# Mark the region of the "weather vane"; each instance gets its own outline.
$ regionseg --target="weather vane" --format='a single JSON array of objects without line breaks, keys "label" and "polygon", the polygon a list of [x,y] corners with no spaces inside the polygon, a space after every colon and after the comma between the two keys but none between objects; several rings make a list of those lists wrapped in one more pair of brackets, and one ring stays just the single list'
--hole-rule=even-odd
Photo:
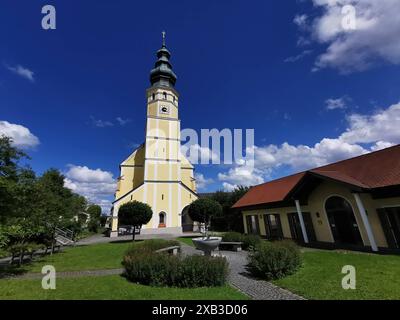
[{"label": "weather vane", "polygon": [[165,45],[166,32],[164,31],[162,31],[162,44],[165,48],[166,43]]}]

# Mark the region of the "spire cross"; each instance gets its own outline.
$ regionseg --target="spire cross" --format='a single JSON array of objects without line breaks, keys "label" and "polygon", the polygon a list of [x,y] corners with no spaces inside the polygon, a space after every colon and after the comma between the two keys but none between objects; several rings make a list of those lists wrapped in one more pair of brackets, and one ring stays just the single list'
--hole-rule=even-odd
[{"label": "spire cross", "polygon": [[162,44],[164,48],[166,44],[165,45],[166,32],[164,31],[162,31]]}]

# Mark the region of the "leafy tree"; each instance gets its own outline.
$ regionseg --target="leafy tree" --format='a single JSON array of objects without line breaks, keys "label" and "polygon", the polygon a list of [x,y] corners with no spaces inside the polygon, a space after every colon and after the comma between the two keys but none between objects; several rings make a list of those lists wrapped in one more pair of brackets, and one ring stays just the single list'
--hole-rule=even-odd
[{"label": "leafy tree", "polygon": [[16,214],[15,210],[18,206],[16,197],[17,193],[16,186],[17,185],[20,172],[24,169],[19,164],[20,159],[29,158],[25,153],[12,145],[12,139],[3,135],[0,138],[0,200],[0,223],[5,223],[6,218],[12,217]]},{"label": "leafy tree", "polygon": [[89,231],[98,233],[97,232],[100,225],[100,219],[102,211],[101,207],[98,205],[96,205],[92,204],[91,206],[90,204],[86,211],[89,214],[90,218],[88,226]]},{"label": "leafy tree", "polygon": [[105,227],[105,226],[107,222],[108,217],[104,215],[103,215],[101,216],[100,217],[100,225],[101,227]]},{"label": "leafy tree", "polygon": [[220,204],[216,201],[212,199],[208,198],[200,198],[193,202],[189,205],[188,213],[192,220],[197,222],[204,223],[207,236],[208,236],[208,231],[211,221],[212,217],[217,217],[222,215],[222,208]]},{"label": "leafy tree", "polygon": [[243,233],[243,224],[242,215],[240,211],[232,209],[232,207],[249,189],[248,187],[240,186],[230,192],[218,191],[211,196],[210,198],[220,203],[222,207],[223,213],[222,215],[213,219],[212,224],[212,229],[220,231],[235,231]]},{"label": "leafy tree", "polygon": [[23,151],[11,145],[13,140],[9,137],[2,135],[0,138],[0,177],[4,177],[4,178],[12,180],[17,181],[18,177],[18,172],[20,168],[18,163],[20,159],[29,158]]},{"label": "leafy tree", "polygon": [[91,219],[100,219],[100,218],[102,211],[101,207],[98,205],[96,205],[92,204],[91,206],[90,204],[86,211],[90,216]]},{"label": "leafy tree", "polygon": [[[120,224],[125,225],[131,225],[135,228],[137,227],[141,228],[142,224],[147,224],[151,219],[153,214],[152,210],[150,206],[144,203],[137,201],[134,201],[123,204],[119,209],[118,212],[118,219]],[[135,239],[135,229],[133,235],[133,242]]]}]

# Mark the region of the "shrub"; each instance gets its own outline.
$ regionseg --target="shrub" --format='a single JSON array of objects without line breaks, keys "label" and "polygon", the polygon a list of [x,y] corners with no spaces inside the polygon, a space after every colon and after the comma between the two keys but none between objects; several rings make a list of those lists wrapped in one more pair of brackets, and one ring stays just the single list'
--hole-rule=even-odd
[{"label": "shrub", "polygon": [[276,242],[270,242],[260,243],[253,252],[249,254],[249,264],[248,266],[251,273],[256,276],[263,278],[267,280],[278,279],[294,273],[297,271],[301,264],[301,258],[299,249],[292,241],[278,241]]},{"label": "shrub", "polygon": [[97,219],[93,219],[89,221],[88,226],[88,231],[92,232],[97,233],[99,228],[99,221]]},{"label": "shrub", "polygon": [[242,246],[244,250],[254,250],[261,242],[261,237],[258,235],[246,234],[248,235],[244,235],[242,239],[243,244]]},{"label": "shrub", "polygon": [[180,242],[176,240],[151,239],[153,240],[148,240],[141,242],[138,243],[134,245],[130,248],[128,249],[125,255],[134,255],[140,252],[144,251],[148,252],[152,252],[160,249],[169,247],[174,246],[180,246]]},{"label": "shrub", "polygon": [[4,248],[8,245],[9,241],[9,237],[7,233],[6,228],[2,226],[0,226],[0,249]]},{"label": "shrub", "polygon": [[221,286],[225,284],[228,273],[228,265],[226,259],[221,257],[212,257],[206,256],[194,255],[192,256],[188,256],[182,259],[178,267],[178,273],[175,285],[179,287],[186,287],[190,288],[197,287],[202,287]]},{"label": "shrub", "polygon": [[261,241],[261,237],[257,235],[247,234],[243,234],[236,232],[227,232],[222,236],[224,242],[242,242],[242,248],[245,250],[253,250]]},{"label": "shrub", "polygon": [[139,250],[134,254],[125,256],[124,259],[123,264],[125,268],[125,275],[130,281],[153,286],[171,286],[175,281],[175,277],[177,273],[178,257],[176,256],[171,256],[167,254],[160,253],[160,254],[151,251],[143,250]]},{"label": "shrub", "polygon": [[125,268],[125,275],[128,280],[146,285],[156,286],[193,287],[218,286],[225,284],[228,272],[228,265],[225,258],[217,258],[201,256],[191,256],[183,257],[170,255],[166,253],[156,253],[155,251],[159,249],[171,246],[179,245],[179,242],[172,240],[168,241],[164,240],[150,240],[139,243],[128,250],[125,255],[123,260],[123,264]]},{"label": "shrub", "polygon": [[243,242],[244,235],[240,233],[236,232],[228,232],[224,234],[222,238],[222,241],[227,242]]}]

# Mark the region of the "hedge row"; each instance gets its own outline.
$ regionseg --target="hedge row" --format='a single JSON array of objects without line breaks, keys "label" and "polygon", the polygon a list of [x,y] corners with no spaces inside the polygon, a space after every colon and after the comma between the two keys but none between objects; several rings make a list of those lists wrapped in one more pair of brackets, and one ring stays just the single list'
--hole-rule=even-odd
[{"label": "hedge row", "polygon": [[170,241],[156,241],[146,241],[131,248],[125,255],[123,260],[123,264],[125,268],[125,275],[128,280],[145,285],[156,286],[181,287],[189,288],[200,287],[223,286],[226,282],[228,271],[228,264],[225,258],[201,256],[197,255],[183,257],[179,255],[175,256],[164,253],[157,253],[156,250],[176,244]]},{"label": "hedge row", "polygon": [[225,242],[242,242],[242,248],[245,250],[251,250],[255,248],[261,241],[261,237],[257,235],[246,234],[242,234],[237,232],[226,232],[222,237],[222,241]]}]

